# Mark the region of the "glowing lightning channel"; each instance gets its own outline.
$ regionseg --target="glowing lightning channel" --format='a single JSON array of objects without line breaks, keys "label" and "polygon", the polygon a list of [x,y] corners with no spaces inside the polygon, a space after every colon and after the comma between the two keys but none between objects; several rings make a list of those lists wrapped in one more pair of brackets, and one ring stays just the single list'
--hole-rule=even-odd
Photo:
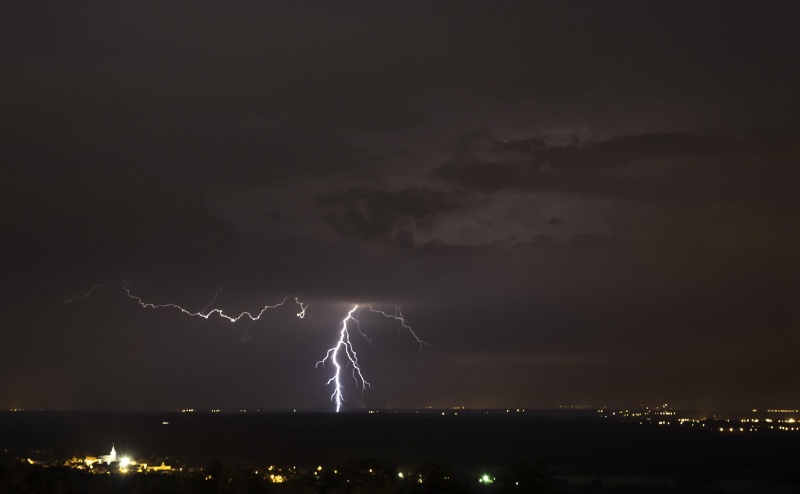
[{"label": "glowing lightning channel", "polygon": [[300,308],[300,312],[296,314],[298,318],[304,318],[305,316],[306,309],[308,308],[308,303],[303,304],[297,296],[294,300],[297,305],[298,304]]},{"label": "glowing lightning channel", "polygon": [[119,286],[112,284],[98,284],[91,287],[88,291],[83,294],[77,294],[69,296],[62,294],[62,296],[64,299],[65,303],[71,303],[77,300],[82,300],[88,298],[95,290],[109,286]]},{"label": "glowing lightning channel", "polygon": [[[114,284],[101,284],[95,285],[83,294],[69,296],[63,295],[65,302],[70,303],[76,300],[81,300],[87,298],[95,291],[100,288],[111,286],[120,288],[125,291],[128,297],[138,303],[141,307],[154,309],[171,308],[176,309],[187,315],[194,317],[200,317],[204,319],[208,319],[214,314],[231,322],[234,323],[244,317],[248,318],[252,321],[258,321],[263,315],[267,311],[278,308],[286,303],[288,296],[278,303],[274,305],[266,305],[258,312],[254,314],[248,311],[245,311],[235,316],[227,314],[221,309],[211,309],[215,304],[222,290],[221,286],[217,289],[211,302],[199,311],[194,312],[174,303],[156,304],[149,302],[145,302],[142,297],[133,294],[129,287],[129,283],[124,282],[120,285]],[[303,318],[308,307],[308,303],[303,303],[296,297],[293,301],[300,306],[300,312],[296,314],[298,318]]]},{"label": "glowing lightning channel", "polygon": [[[328,386],[333,384],[334,389],[330,400],[335,402],[337,414],[339,412],[344,401],[342,388],[341,375],[342,365],[338,359],[341,349],[347,358],[347,363],[352,366],[353,379],[362,390],[372,386],[365,379],[359,365],[356,352],[350,340],[348,322],[352,322],[361,335],[369,342],[373,341],[360,329],[360,322],[358,318],[362,309],[359,309],[359,305],[354,305],[342,322],[338,340],[335,345],[328,350],[325,357],[316,363],[316,367],[324,366],[326,361],[330,361],[334,367],[334,374],[327,382]],[[399,330],[406,329],[415,338],[421,349],[426,345],[431,346],[419,338],[405,321],[399,308],[395,306],[395,313],[391,314],[375,309],[370,304],[363,306],[370,311],[401,322]]]},{"label": "glowing lightning channel", "polygon": [[211,315],[215,314],[234,323],[246,316],[253,321],[259,320],[263,314],[269,310],[275,309],[282,306],[286,301],[288,297],[284,297],[282,301],[274,305],[266,305],[255,315],[248,311],[245,311],[236,316],[231,316],[224,313],[222,309],[209,309],[214,304],[221,289],[218,289],[215,295],[214,300],[203,309],[197,312],[193,312],[182,307],[176,304],[169,303],[165,304],[155,304],[143,301],[141,297],[132,294],[127,283],[122,285],[129,298],[135,300],[141,307],[154,309],[165,308],[175,308],[187,315],[195,317],[201,317],[208,320]]},{"label": "glowing lightning channel", "polygon": [[323,366],[326,361],[330,360],[335,369],[334,374],[327,382],[328,385],[334,383],[334,391],[330,399],[336,403],[336,413],[340,411],[343,402],[342,385],[340,380],[341,366],[338,360],[339,349],[343,349],[350,364],[353,368],[353,377],[356,382],[363,389],[371,385],[364,379],[359,366],[356,353],[350,341],[347,323],[353,320],[357,326],[359,321],[353,316],[359,306],[355,305],[348,313],[342,322],[339,339],[335,345],[327,351],[325,358],[317,362],[316,367]]},{"label": "glowing lightning channel", "polygon": [[385,317],[399,321],[400,325],[398,328],[398,332],[404,329],[408,331],[419,345],[421,350],[426,346],[431,346],[430,344],[420,339],[410,326],[407,324],[399,307],[395,306],[395,311],[393,315],[380,310],[375,309],[370,305],[366,305],[369,311],[382,315]]}]

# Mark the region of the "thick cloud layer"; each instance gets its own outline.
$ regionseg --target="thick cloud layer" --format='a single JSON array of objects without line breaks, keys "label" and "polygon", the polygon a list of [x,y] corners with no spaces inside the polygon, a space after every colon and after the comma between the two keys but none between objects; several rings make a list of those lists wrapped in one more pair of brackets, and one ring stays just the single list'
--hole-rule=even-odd
[{"label": "thick cloud layer", "polygon": [[[0,184],[7,280],[3,287],[4,341],[0,355],[1,406],[31,408],[329,408],[326,369],[314,369],[352,303],[371,303],[391,311],[398,304],[421,337],[433,345],[422,350],[390,321],[363,314],[360,354],[374,390],[347,389],[347,407],[627,405],[670,402],[682,407],[788,405],[797,395],[791,351],[798,343],[793,302],[798,296],[798,157],[800,149],[796,13],[795,4],[722,2],[685,6],[640,3],[547,5],[458,1],[355,5],[112,5],[8,5],[0,19],[0,60],[5,68],[0,136],[4,165]],[[124,280],[144,299],[203,308],[222,285],[217,303],[234,313],[297,295],[311,304],[302,321],[287,306],[254,323],[194,319],[166,310],[143,310],[112,285],[67,304],[61,296]]]}]

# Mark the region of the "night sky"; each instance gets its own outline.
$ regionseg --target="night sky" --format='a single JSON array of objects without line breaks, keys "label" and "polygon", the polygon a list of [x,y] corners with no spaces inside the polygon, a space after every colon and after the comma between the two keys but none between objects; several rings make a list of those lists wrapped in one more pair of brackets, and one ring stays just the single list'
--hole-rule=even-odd
[{"label": "night sky", "polygon": [[[800,399],[798,379],[800,247],[799,8],[796,2],[498,2],[463,1],[174,3],[170,2],[24,3],[3,5],[0,15],[0,136],[3,273],[0,328],[0,408],[120,410],[330,408],[330,367],[314,368],[338,336],[340,322],[354,303],[368,303],[391,313],[396,304],[428,347],[423,349],[393,321],[366,312],[353,341],[372,389],[362,392],[347,379],[345,410],[372,407],[481,407],[630,406],[668,403],[681,409],[796,407]],[[118,287],[123,281],[148,303],[176,303],[200,311],[222,286],[215,306],[233,314],[296,296],[310,305],[303,320],[289,303],[254,322],[192,318],[172,309],[142,309]],[[90,296],[67,303],[64,298],[100,284]]]}]

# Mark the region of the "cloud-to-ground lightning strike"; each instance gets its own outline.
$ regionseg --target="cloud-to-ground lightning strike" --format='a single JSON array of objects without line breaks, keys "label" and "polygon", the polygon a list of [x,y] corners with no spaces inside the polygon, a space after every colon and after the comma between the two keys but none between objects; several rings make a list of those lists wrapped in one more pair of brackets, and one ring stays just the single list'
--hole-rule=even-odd
[{"label": "cloud-to-ground lightning strike", "polygon": [[[364,338],[372,342],[361,329],[358,317],[360,314],[359,305],[355,305],[350,310],[347,315],[342,321],[338,339],[335,345],[328,350],[324,358],[316,363],[316,367],[323,366],[326,361],[330,361],[334,368],[334,374],[326,383],[335,387],[330,399],[335,403],[337,413],[340,411],[344,400],[343,395],[341,378],[342,364],[339,360],[340,351],[346,356],[347,362],[352,368],[352,375],[357,387],[364,389],[372,386],[365,380],[358,362],[357,354],[350,340],[348,322],[352,322]],[[395,313],[391,314],[375,309],[370,305],[364,305],[370,311],[401,322],[398,330],[406,329],[415,339],[422,349],[427,343],[420,339],[406,322],[399,308],[395,307]]]},{"label": "cloud-to-ground lightning strike", "polygon": [[[371,386],[362,373],[355,350],[350,339],[350,327],[347,323],[351,323],[368,342],[373,341],[361,330],[359,318],[361,311],[366,310],[399,322],[398,331],[407,330],[417,342],[421,349],[429,343],[422,341],[407,323],[398,306],[392,314],[372,307],[372,305],[366,304],[362,306],[354,305],[342,321],[338,339],[335,345],[328,350],[324,358],[316,363],[316,367],[324,366],[325,362],[330,362],[334,368],[333,376],[327,381],[327,385],[333,385],[334,389],[331,399],[335,404],[337,414],[341,409],[344,401],[341,371],[349,364],[352,368],[352,375],[357,387],[365,389]],[[98,289],[106,287],[114,287],[122,289],[128,297],[144,308],[157,309],[171,308],[193,317],[199,317],[208,320],[213,314],[234,323],[245,317],[257,322],[267,311],[279,308],[287,302],[288,296],[275,305],[264,305],[258,313],[244,311],[237,315],[230,315],[218,308],[213,308],[222,289],[218,288],[211,302],[199,311],[192,311],[174,303],[157,304],[145,301],[141,296],[133,294],[126,281],[121,284],[110,283],[94,285],[86,293],[69,296],[63,295],[65,302],[69,303],[87,298]],[[298,296],[293,299],[300,309],[296,316],[301,319],[305,317],[309,304],[301,302]],[[342,353],[346,360],[342,361]]]},{"label": "cloud-to-ground lightning strike", "polygon": [[327,382],[329,385],[333,383],[334,389],[331,400],[335,402],[337,414],[340,410],[343,402],[342,386],[340,378],[342,366],[339,362],[338,357],[340,350],[343,350],[346,355],[349,362],[353,369],[353,377],[357,385],[363,389],[371,386],[364,378],[358,363],[357,355],[350,341],[349,333],[347,325],[348,321],[352,321],[358,326],[358,321],[353,315],[358,308],[356,304],[348,313],[342,323],[338,341],[335,345],[327,351],[325,358],[317,362],[316,366],[324,365],[326,361],[330,360],[335,369],[334,374]]}]

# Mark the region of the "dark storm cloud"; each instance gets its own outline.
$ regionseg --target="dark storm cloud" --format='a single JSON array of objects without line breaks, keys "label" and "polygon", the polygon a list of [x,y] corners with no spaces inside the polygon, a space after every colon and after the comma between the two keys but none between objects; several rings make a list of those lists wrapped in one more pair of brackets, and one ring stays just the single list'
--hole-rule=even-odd
[{"label": "dark storm cloud", "polygon": [[[145,127],[174,113],[205,121],[245,113],[315,126],[394,130],[410,127],[434,116],[429,106],[439,98],[481,101],[551,100],[573,112],[577,104],[592,113],[607,102],[624,107],[658,105],[678,107],[683,102],[719,113],[740,109],[736,122],[767,111],[771,125],[789,125],[792,106],[778,100],[781,92],[797,86],[797,73],[792,68],[793,16],[777,3],[750,10],[744,2],[708,3],[693,6],[689,16],[683,7],[663,5],[655,7],[631,3],[608,6],[589,2],[546,7],[537,4],[466,2],[432,4],[424,2],[342,9],[319,2],[301,2],[296,5],[248,4],[222,11],[212,4],[199,2],[190,13],[172,6],[125,6],[91,2],[75,8],[10,6],[3,32],[9,47],[3,59],[15,69],[5,83],[15,97],[6,103],[19,124],[32,124],[39,133],[73,122]],[[759,90],[758,102],[746,97]],[[670,110],[658,107],[659,118]],[[724,104],[736,99],[736,108]]]},{"label": "dark storm cloud", "polygon": [[365,240],[386,237],[393,233],[397,236],[393,240],[402,247],[408,247],[414,242],[409,231],[402,228],[404,222],[412,222],[416,228],[429,231],[437,213],[455,207],[455,201],[443,192],[419,187],[414,187],[394,192],[382,190],[370,190],[360,186],[343,193],[330,193],[319,197],[323,203],[341,205],[345,210],[340,214],[331,214],[326,217],[340,234]]},{"label": "dark storm cloud", "polygon": [[[0,377],[6,406],[176,408],[197,403],[249,408],[328,406],[324,377],[313,367],[351,301],[400,305],[432,348],[422,352],[404,339],[380,339],[362,354],[381,394],[363,394],[365,405],[553,406],[563,400],[675,400],[690,404],[713,393],[719,374],[736,376],[719,396],[720,402],[747,405],[770,375],[791,376],[798,318],[792,308],[798,292],[798,116],[797,3],[558,2],[413,1],[354,5],[319,2],[178,5],[98,2],[77,5],[34,3],[4,4],[1,17],[0,192],[6,282],[0,287],[7,331],[0,352]],[[290,312],[244,327],[139,310],[113,290],[65,308],[54,292],[83,292],[91,285],[123,278],[156,303],[175,298],[201,308],[220,283],[225,287],[218,303],[246,310],[288,294],[305,296],[312,305],[303,321]],[[791,378],[782,378],[773,388],[792,391]],[[117,385],[118,375],[137,368],[124,386]],[[742,375],[743,366],[766,371]]]},{"label": "dark storm cloud", "polygon": [[453,159],[433,170],[433,176],[453,182],[469,189],[492,192],[504,189],[521,189],[537,191],[552,191],[573,194],[595,194],[615,197],[651,200],[697,200],[768,201],[787,195],[791,183],[799,177],[795,158],[800,150],[800,135],[786,131],[774,131],[736,136],[706,136],[683,134],[650,134],[616,137],[603,140],[583,140],[573,135],[566,144],[548,142],[548,136],[518,140],[501,140],[488,131],[479,131],[466,136],[456,145]]}]

